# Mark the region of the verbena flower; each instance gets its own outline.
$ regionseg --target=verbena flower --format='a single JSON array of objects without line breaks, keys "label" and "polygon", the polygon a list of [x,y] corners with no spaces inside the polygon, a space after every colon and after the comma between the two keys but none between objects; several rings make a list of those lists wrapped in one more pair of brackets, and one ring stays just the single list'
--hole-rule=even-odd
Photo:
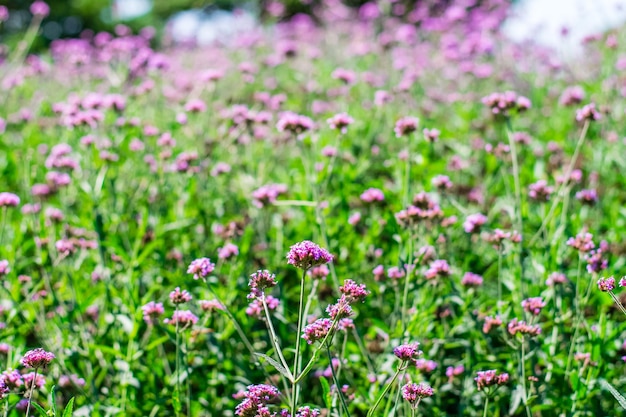
[{"label": "verbena flower", "polygon": [[534,315],[539,315],[541,311],[546,304],[541,297],[534,297],[523,300],[521,304],[524,310]]},{"label": "verbena flower", "polygon": [[486,371],[479,371],[474,379],[477,385],[477,389],[480,391],[486,388],[494,386],[500,386],[505,384],[509,382],[509,377],[508,373],[504,373],[498,374],[496,370],[490,370]]},{"label": "verbena flower", "polygon": [[252,274],[249,281],[249,286],[251,291],[247,298],[254,298],[261,297],[266,289],[271,288],[277,285],[275,274],[270,273],[268,270],[259,270]]},{"label": "verbena flower", "polygon": [[157,319],[164,314],[164,308],[162,303],[158,303],[151,301],[142,307],[144,321],[148,324],[155,324]]},{"label": "verbena flower", "polygon": [[414,343],[405,344],[395,347],[393,350],[394,355],[399,359],[404,362],[410,362],[414,363],[422,354],[422,352],[419,348],[419,342],[412,342]]},{"label": "verbena flower", "polygon": [[[603,292],[610,292],[614,290],[615,286],[615,280],[613,276],[609,276],[611,277],[605,278],[603,277],[598,279],[597,283],[598,287],[599,290]],[[620,285],[622,283],[621,279],[620,281]]]},{"label": "verbena flower", "polygon": [[213,272],[215,268],[215,264],[211,262],[210,258],[198,258],[191,262],[187,270],[187,273],[192,274],[194,279],[205,278],[209,276]]},{"label": "verbena flower", "polygon": [[48,352],[41,348],[36,348],[38,349],[31,350],[26,353],[21,360],[21,364],[27,367],[37,369],[47,366],[55,357],[54,353]]},{"label": "verbena flower", "polygon": [[316,244],[310,241],[303,241],[292,246],[291,247],[287,255],[288,264],[289,264],[301,269],[307,270],[313,267],[331,262],[333,259],[332,255],[326,250],[320,247]]},{"label": "verbena flower", "polygon": [[408,383],[401,388],[402,392],[402,397],[407,401],[413,406],[417,404],[421,399],[433,396],[435,391],[428,385],[423,383],[418,384],[414,383]]},{"label": "verbena flower", "polygon": [[192,300],[192,297],[188,291],[184,290],[181,291],[180,287],[176,287],[171,293],[170,291],[169,297],[171,302],[176,305],[188,302]]}]

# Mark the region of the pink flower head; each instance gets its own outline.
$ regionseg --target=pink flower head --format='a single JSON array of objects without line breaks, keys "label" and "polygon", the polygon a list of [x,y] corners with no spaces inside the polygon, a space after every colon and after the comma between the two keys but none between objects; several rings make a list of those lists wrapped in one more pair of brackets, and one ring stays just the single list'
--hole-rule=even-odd
[{"label": "pink flower head", "polygon": [[228,243],[223,246],[225,247],[218,248],[218,258],[221,259],[229,259],[238,255],[239,251],[237,246],[231,243]]},{"label": "pink flower head", "polygon": [[575,198],[583,203],[583,204],[591,206],[598,202],[598,194],[596,190],[594,189],[584,189],[576,193]]},{"label": "pink flower head", "polygon": [[424,136],[427,141],[433,143],[438,141],[441,132],[437,129],[430,129],[425,128],[423,131]]},{"label": "pink flower head", "polygon": [[485,388],[488,388],[494,386],[499,386],[508,383],[509,379],[509,375],[506,373],[502,373],[498,375],[496,370],[489,370],[487,371],[481,371],[477,372],[477,377],[474,378],[477,384],[477,387],[479,391]]},{"label": "pink flower head", "polygon": [[471,272],[466,272],[463,277],[461,282],[463,286],[470,287],[478,287],[482,285],[483,283],[483,277],[477,274],[475,274]]},{"label": "pink flower head", "polygon": [[364,284],[358,284],[354,281],[350,279],[346,279],[343,285],[339,287],[340,292],[347,297],[349,303],[360,301],[364,301],[365,297],[370,293],[366,288]]},{"label": "pink flower head", "polygon": [[571,247],[578,250],[578,251],[583,253],[588,252],[595,248],[595,245],[593,241],[593,235],[589,233],[579,233],[575,238],[571,237],[567,240],[566,244]]},{"label": "pink flower head", "polygon": [[188,268],[187,273],[192,274],[194,279],[205,278],[214,271],[215,265],[211,262],[209,258],[198,258],[191,262]]},{"label": "pink flower head", "polygon": [[331,254],[327,250],[320,247],[316,244],[310,241],[303,241],[291,246],[291,248],[287,255],[288,264],[292,265],[298,268],[306,270],[316,266],[331,262],[333,258]]},{"label": "pink flower head", "polygon": [[144,321],[148,324],[155,324],[157,319],[164,314],[164,308],[162,303],[155,303],[153,300],[142,307]]},{"label": "pink flower head", "polygon": [[621,278],[619,282],[619,286],[622,287],[626,287],[626,276],[625,276]]},{"label": "pink flower head", "polygon": [[437,362],[421,358],[417,360],[416,359],[415,364],[416,368],[420,371],[424,373],[431,373],[435,371],[438,366]]},{"label": "pink flower head", "polygon": [[[9,12],[7,7],[3,5],[1,5],[0,8],[0,22],[3,22],[8,20],[9,16]],[[0,129],[0,133],[3,133],[2,130],[1,126]],[[1,121],[0,123],[1,125]]]},{"label": "pink flower head", "polygon": [[487,217],[479,212],[474,214],[468,215],[463,225],[464,229],[466,233],[474,233],[479,232],[481,228],[487,221]]},{"label": "pink flower head", "polygon": [[174,326],[178,325],[180,328],[184,329],[192,326],[196,324],[198,320],[198,317],[194,315],[191,311],[187,310],[176,310],[170,319],[165,319],[163,323]]},{"label": "pink flower head", "polygon": [[448,176],[444,175],[436,175],[432,180],[432,185],[440,190],[447,190],[453,187],[453,184]]},{"label": "pink flower head", "polygon": [[270,184],[261,187],[252,192],[253,203],[256,207],[261,208],[274,203],[279,196],[287,192],[287,186],[283,184]]},{"label": "pink flower head", "polygon": [[308,117],[291,112],[285,112],[281,114],[276,126],[280,132],[289,132],[296,135],[299,135],[305,132],[314,128],[314,124],[312,120]]},{"label": "pink flower head", "polygon": [[31,368],[38,369],[47,366],[56,356],[52,353],[48,352],[41,348],[38,348],[27,352],[23,357],[21,361],[22,365]]},{"label": "pink flower head", "polygon": [[413,405],[419,402],[422,398],[430,397],[434,395],[434,391],[430,386],[423,383],[418,384],[414,383],[408,383],[402,387],[402,395],[404,399]]},{"label": "pink flower head", "polygon": [[410,362],[415,363],[418,358],[422,355],[422,351],[419,348],[419,342],[412,342],[414,343],[405,344],[395,347],[393,350],[394,355],[399,359],[404,362]]},{"label": "pink flower head", "polygon": [[546,180],[540,180],[535,183],[529,185],[529,190],[528,194],[531,199],[542,202],[545,202],[549,200],[551,195],[554,191],[554,187],[548,185]]},{"label": "pink flower head", "polygon": [[602,116],[596,109],[595,103],[591,103],[584,106],[580,109],[576,111],[576,119],[578,122],[587,121],[594,121],[601,120]]},{"label": "pink flower head", "polygon": [[559,100],[560,104],[566,106],[570,106],[575,105],[581,103],[585,96],[584,91],[582,87],[577,85],[578,86],[572,86],[565,89],[562,94]]},{"label": "pink flower head", "polygon": [[33,2],[30,7],[30,12],[35,16],[42,18],[44,18],[49,15],[50,9],[50,8],[46,2],[40,0],[36,0],[38,1]]},{"label": "pink flower head", "polygon": [[354,119],[345,113],[339,113],[328,119],[327,122],[331,129],[340,130],[344,135],[347,131],[347,127],[354,122]]},{"label": "pink flower head", "polygon": [[184,290],[181,291],[180,287],[176,287],[175,290],[170,293],[169,297],[171,302],[176,305],[188,302],[192,300],[192,297],[188,291]]},{"label": "pink flower head", "polygon": [[[603,277],[597,280],[598,289],[603,292],[610,292],[614,290],[615,286],[615,280],[613,276],[606,278]],[[620,282],[621,284],[621,279]]]},{"label": "pink flower head", "polygon": [[8,260],[0,260],[0,276],[5,276],[11,271]]},{"label": "pink flower head", "polygon": [[517,318],[515,318],[508,323],[507,328],[508,332],[513,336],[517,334],[536,336],[541,333],[541,329],[539,326],[526,324],[526,322],[517,320]]},{"label": "pink flower head", "polygon": [[380,189],[374,188],[369,188],[361,194],[360,199],[365,202],[368,203],[380,202],[384,201],[384,194]]},{"label": "pink flower head", "polygon": [[3,193],[0,193],[0,207],[14,207],[20,204],[20,198],[16,195],[12,193],[5,192],[1,192]]},{"label": "pink flower head", "polygon": [[346,69],[340,68],[338,68],[332,72],[331,76],[333,79],[337,79],[348,85],[350,85],[354,83],[356,79],[356,74],[352,71]]},{"label": "pink flower head", "polygon": [[259,270],[252,274],[249,281],[249,286],[251,290],[250,295],[249,293],[248,298],[256,298],[261,297],[266,289],[271,288],[277,285],[276,279],[275,275],[271,273],[267,270]]},{"label": "pink flower head", "polygon": [[448,276],[450,273],[450,267],[446,260],[434,260],[430,265],[428,270],[424,274],[426,279],[430,280],[440,276]]},{"label": "pink flower head", "polygon": [[400,137],[409,135],[411,133],[416,131],[419,123],[419,118],[407,116],[402,118],[397,121],[394,130],[396,137],[400,138]]},{"label": "pink flower head", "polygon": [[483,328],[483,333],[487,334],[491,331],[493,327],[497,327],[501,325],[502,325],[502,321],[499,316],[493,317],[487,316],[484,321]]},{"label": "pink flower head", "polygon": [[332,320],[327,318],[317,319],[317,320],[304,328],[304,333],[302,337],[306,340],[308,344],[312,344],[319,340],[323,340],[326,336],[330,330],[332,325]]},{"label": "pink flower head", "polygon": [[199,302],[201,309],[205,312],[212,312],[218,310],[223,310],[224,308],[220,303],[220,302],[215,299],[211,299],[213,300],[200,300]]},{"label": "pink flower head", "polygon": [[549,275],[547,280],[546,281],[546,285],[551,286],[557,285],[558,284],[562,284],[568,281],[564,273],[554,272]]},{"label": "pink flower head", "polygon": [[524,310],[534,315],[539,315],[541,311],[546,304],[541,297],[534,297],[523,300],[521,304]]},{"label": "pink flower head", "polygon": [[499,115],[508,116],[511,110],[516,110],[519,112],[529,109],[531,107],[531,103],[529,99],[523,96],[518,96],[514,91],[507,91],[503,93],[493,93],[483,98],[482,101],[485,106],[489,107],[494,115]]}]

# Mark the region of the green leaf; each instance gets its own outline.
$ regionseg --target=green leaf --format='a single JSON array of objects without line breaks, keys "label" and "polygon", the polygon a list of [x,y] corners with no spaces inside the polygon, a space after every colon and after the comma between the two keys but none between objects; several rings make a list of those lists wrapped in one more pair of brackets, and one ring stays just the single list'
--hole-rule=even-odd
[{"label": "green leaf", "polygon": [[618,402],[622,408],[626,410],[626,398],[622,395],[610,384],[606,381],[605,380],[601,380],[600,382],[602,386],[610,392]]},{"label": "green leaf", "polygon": [[73,413],[74,399],[74,397],[72,397],[68,402],[63,413],[62,417],[71,417]]},{"label": "green leaf", "polygon": [[45,409],[35,402],[32,402],[32,399],[31,401],[31,406],[35,408],[41,415],[45,417],[49,417]]},{"label": "green leaf", "polygon": [[272,358],[264,354],[255,351],[254,355],[263,358],[268,362],[280,373],[288,380],[291,382],[293,382],[290,372],[282,366],[282,365]]},{"label": "green leaf", "polygon": [[57,416],[58,413],[57,408],[56,398],[56,394],[55,389],[56,391],[56,386],[53,386],[51,390],[50,396],[51,400],[51,409],[53,413],[54,416]]},{"label": "green leaf", "polygon": [[325,405],[328,410],[330,410],[332,406],[332,399],[330,386],[326,378],[321,376],[320,381],[320,382],[322,386],[323,394],[323,398]]},{"label": "green leaf", "polygon": [[181,413],[182,407],[180,399],[180,394],[178,390],[175,390],[172,397],[173,406],[175,411],[177,415]]}]

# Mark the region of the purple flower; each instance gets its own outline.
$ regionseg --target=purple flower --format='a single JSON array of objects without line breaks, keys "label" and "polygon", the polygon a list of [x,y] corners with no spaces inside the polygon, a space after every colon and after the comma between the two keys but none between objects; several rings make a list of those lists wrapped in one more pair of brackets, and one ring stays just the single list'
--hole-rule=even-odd
[{"label": "purple flower", "polygon": [[176,287],[175,290],[170,293],[169,296],[171,302],[176,305],[188,302],[192,300],[192,297],[188,291],[184,290],[181,291],[180,287]]},{"label": "purple flower", "polygon": [[344,135],[347,131],[347,127],[354,122],[354,119],[345,113],[339,113],[328,119],[327,122],[332,129],[340,130]]},{"label": "purple flower", "polygon": [[470,287],[478,287],[482,285],[483,283],[483,277],[477,274],[475,274],[471,272],[466,272],[463,277],[461,282],[463,286]]},{"label": "purple flower", "polygon": [[[598,289],[603,292],[612,292],[615,287],[615,280],[613,276],[606,278],[603,277],[597,280]],[[620,281],[620,285],[622,283],[621,279]]]},{"label": "purple flower", "polygon": [[288,264],[289,264],[301,269],[307,270],[313,267],[331,262],[333,259],[332,255],[326,250],[320,247],[316,244],[310,241],[303,241],[291,246],[291,248],[287,255]]},{"label": "purple flower", "polygon": [[[3,22],[8,20],[9,16],[9,12],[7,7],[2,5],[1,7],[0,5],[0,22]],[[4,120],[0,120],[0,133],[3,133],[2,122]]]},{"label": "purple flower", "polygon": [[534,297],[523,300],[521,304],[524,310],[534,315],[539,315],[542,309],[546,305],[541,297]]},{"label": "purple flower", "polygon": [[228,243],[223,246],[225,247],[218,248],[218,258],[221,259],[229,259],[239,254],[239,251],[237,246],[231,243]]},{"label": "purple flower", "polygon": [[301,337],[306,340],[308,344],[312,344],[317,341],[323,340],[326,336],[330,330],[332,325],[332,320],[327,318],[317,319],[317,320],[304,328],[304,333]]},{"label": "purple flower", "polygon": [[265,289],[273,287],[277,285],[276,279],[275,275],[271,273],[267,270],[259,270],[252,274],[248,284],[251,290],[250,295],[249,293],[248,298],[257,298],[262,296]]},{"label": "purple flower", "polygon": [[477,388],[479,391],[485,388],[488,388],[492,386],[499,386],[508,383],[509,379],[509,375],[506,373],[497,374],[496,370],[490,370],[486,371],[481,371],[477,372],[477,377],[474,378],[477,384]]},{"label": "purple flower", "polygon": [[479,232],[481,228],[487,221],[487,217],[479,212],[474,214],[468,215],[463,225],[464,229],[466,233],[474,233]]},{"label": "purple flower", "polygon": [[404,399],[413,405],[417,404],[422,398],[430,397],[434,395],[434,391],[430,386],[423,383],[418,384],[414,383],[408,383],[402,387],[402,395]]},{"label": "purple flower", "polygon": [[30,12],[35,16],[37,16],[43,18],[49,15],[50,9],[50,7],[44,2],[40,0],[36,0],[38,1],[33,2],[30,7]]},{"label": "purple flower", "polygon": [[164,308],[162,303],[155,303],[153,300],[142,307],[144,321],[148,324],[156,324],[156,319],[160,317],[164,312]]},{"label": "purple flower", "polygon": [[591,103],[586,105],[580,109],[576,111],[576,119],[578,122],[587,121],[596,121],[601,119],[602,117],[601,115],[596,109],[595,103]]},{"label": "purple flower", "polygon": [[349,303],[358,301],[362,302],[369,293],[366,288],[364,284],[358,284],[354,281],[349,279],[345,279],[343,286],[339,287],[340,292],[347,297]]},{"label": "purple flower", "polygon": [[175,326],[178,324],[179,327],[184,329],[196,324],[198,320],[198,317],[194,315],[191,311],[187,310],[176,310],[173,315],[171,319],[165,319],[163,323],[168,324]]},{"label": "purple flower", "polygon": [[0,194],[0,207],[14,207],[20,204],[20,198],[16,195],[12,193],[7,192],[3,192],[1,193]]},{"label": "purple flower", "polygon": [[200,258],[191,262],[188,268],[187,273],[193,274],[193,279],[205,278],[214,271],[215,265],[211,262],[209,258]]},{"label": "purple flower", "polygon": [[403,117],[397,121],[394,130],[396,137],[400,138],[400,137],[408,135],[411,133],[416,131],[419,123],[419,119],[415,117]]},{"label": "purple flower", "polygon": [[9,262],[6,260],[0,260],[0,276],[4,276],[8,274],[11,270],[9,266]]},{"label": "purple flower", "polygon": [[394,355],[399,359],[404,362],[411,362],[415,363],[418,358],[422,355],[422,351],[419,348],[419,342],[413,342],[415,343],[405,344],[395,347],[393,350]]},{"label": "purple flower", "polygon": [[293,134],[299,135],[305,132],[314,128],[314,124],[312,120],[308,117],[291,112],[285,112],[280,115],[280,118],[276,125],[277,129],[281,132],[290,132]]},{"label": "purple flower", "polygon": [[367,203],[380,202],[384,201],[384,194],[380,189],[374,188],[369,188],[361,194],[360,199],[365,202]]},{"label": "purple flower", "polygon": [[38,348],[27,352],[23,357],[21,361],[22,365],[31,368],[38,369],[47,366],[56,356],[52,353],[48,352],[41,348]]}]

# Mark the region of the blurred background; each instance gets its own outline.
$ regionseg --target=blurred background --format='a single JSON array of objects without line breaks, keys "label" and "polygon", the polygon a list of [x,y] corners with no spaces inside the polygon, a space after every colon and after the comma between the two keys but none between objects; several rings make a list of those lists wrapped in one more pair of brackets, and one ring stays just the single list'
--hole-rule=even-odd
[{"label": "blurred background", "polygon": [[[120,24],[128,25],[134,33],[145,27],[153,27],[159,35],[154,39],[167,39],[173,42],[201,45],[217,41],[226,41],[235,33],[251,29],[262,23],[269,23],[288,19],[297,14],[304,13],[316,18],[315,11],[319,10],[322,0],[262,0],[258,1],[230,0],[48,0],[51,11],[42,24],[42,33],[31,50],[40,50],[56,39],[80,36],[83,31],[115,31],[115,27]],[[626,0],[501,0],[512,5],[511,17],[504,23],[504,33],[519,41],[530,40],[566,51],[576,51],[577,47],[586,36],[623,25],[626,20]],[[10,11],[10,18],[0,26],[0,42],[10,45],[18,41],[32,18],[29,10],[32,0],[0,0],[0,5],[5,5]],[[478,5],[482,0],[373,0],[383,9],[403,10],[407,15],[417,4],[426,3],[434,13],[441,12],[453,5]],[[367,0],[340,0],[344,4],[359,9]],[[394,17],[402,18],[402,13],[393,12]],[[322,2],[329,5],[339,0]]]}]

